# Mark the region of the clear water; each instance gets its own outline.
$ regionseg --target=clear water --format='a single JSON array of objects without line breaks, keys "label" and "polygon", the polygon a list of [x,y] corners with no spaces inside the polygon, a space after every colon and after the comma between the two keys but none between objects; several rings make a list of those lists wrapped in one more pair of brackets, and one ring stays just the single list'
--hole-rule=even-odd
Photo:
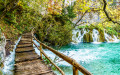
[{"label": "clear water", "polygon": [[[120,75],[120,43],[101,43],[97,44],[93,43],[81,43],[77,44],[70,44],[66,46],[64,46],[58,51],[74,59],[78,62],[89,71],[94,75]],[[12,53],[11,53],[10,57],[12,57],[12,59],[10,58],[9,60],[11,61],[6,61],[5,67],[3,69],[3,73],[5,73],[7,75],[13,75],[12,72],[8,72],[12,70],[13,70],[14,66],[13,68],[14,60],[12,62],[12,60],[14,56],[14,52]],[[72,75],[72,66],[66,62],[65,61],[60,61],[59,63],[55,63],[65,72],[66,75]],[[45,50],[45,53],[52,59],[56,58],[55,57],[55,55],[51,52],[47,50]],[[40,53],[37,49],[36,47],[35,49],[36,53],[40,54]],[[62,75],[57,71],[56,70],[54,71],[58,74],[56,75]],[[79,71],[79,75],[83,75],[80,73]],[[36,43],[39,45],[37,42]]]},{"label": "clear water", "polygon": [[[103,43],[99,44],[87,43],[80,43],[78,44],[70,44],[61,48],[61,49],[58,51],[63,53],[68,56],[69,56],[74,59],[78,62],[89,71],[94,75],[120,75],[120,43]],[[72,66],[67,63],[63,61],[56,64],[64,71],[66,75],[72,75]],[[48,51],[44,51],[52,58],[54,58],[53,56],[55,55]],[[60,75],[59,72],[55,71],[58,74],[56,75]],[[81,73],[78,74],[81,75]]]}]

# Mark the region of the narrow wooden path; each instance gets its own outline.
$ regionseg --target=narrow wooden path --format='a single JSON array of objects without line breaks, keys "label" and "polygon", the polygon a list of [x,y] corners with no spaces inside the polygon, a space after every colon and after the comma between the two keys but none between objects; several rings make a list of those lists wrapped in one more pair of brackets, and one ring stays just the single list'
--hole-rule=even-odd
[{"label": "narrow wooden path", "polygon": [[35,52],[34,47],[33,49],[32,38],[32,34],[30,33],[27,33],[23,34],[21,39],[17,46],[16,50],[15,59],[15,71],[14,75],[55,75],[55,74],[48,66],[44,64],[43,60],[40,59],[40,55],[39,57]]}]

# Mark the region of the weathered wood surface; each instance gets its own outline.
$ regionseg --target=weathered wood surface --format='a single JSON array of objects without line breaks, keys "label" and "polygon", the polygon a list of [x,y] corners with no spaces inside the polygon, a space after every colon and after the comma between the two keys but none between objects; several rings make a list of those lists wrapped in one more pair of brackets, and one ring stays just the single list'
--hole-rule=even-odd
[{"label": "weathered wood surface", "polygon": [[32,43],[32,37],[31,33],[26,33],[25,35],[24,33],[20,41],[17,46],[16,50],[15,59],[15,71],[14,75],[55,75],[55,73],[50,69],[51,68],[46,65],[44,63],[40,58],[41,57],[37,55],[34,50]]}]

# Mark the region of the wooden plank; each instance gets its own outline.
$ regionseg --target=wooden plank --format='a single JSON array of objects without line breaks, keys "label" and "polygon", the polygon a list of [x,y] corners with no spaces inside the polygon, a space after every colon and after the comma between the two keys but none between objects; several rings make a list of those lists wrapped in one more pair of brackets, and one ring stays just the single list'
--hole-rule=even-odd
[{"label": "wooden plank", "polygon": [[16,56],[15,61],[16,62],[20,62],[32,60],[40,58],[39,54],[38,56],[33,50],[32,52],[28,52],[20,53],[16,53],[15,58]]},{"label": "wooden plank", "polygon": [[40,54],[42,60],[42,45],[40,45]]},{"label": "wooden plank", "polygon": [[27,43],[29,44],[21,44],[17,45],[17,48],[26,47],[30,47],[34,45]]},{"label": "wooden plank", "polygon": [[22,52],[33,51],[35,49],[32,47],[24,47],[20,48],[18,48],[17,47],[16,52]]},{"label": "wooden plank", "polygon": [[15,70],[16,68],[15,73],[15,75],[29,75],[33,74],[34,75],[38,75],[43,74],[41,75],[45,74],[49,75],[49,73],[53,73],[51,74],[54,75],[53,71],[40,60],[39,59],[37,60],[28,61],[24,62],[15,64]]},{"label": "wooden plank", "polygon": [[22,40],[18,43],[27,43],[31,44],[33,42],[29,41]]}]

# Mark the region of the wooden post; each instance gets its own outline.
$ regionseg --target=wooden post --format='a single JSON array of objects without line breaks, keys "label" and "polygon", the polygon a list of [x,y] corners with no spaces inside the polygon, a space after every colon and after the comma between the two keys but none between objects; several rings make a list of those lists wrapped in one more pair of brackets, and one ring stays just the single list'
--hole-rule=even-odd
[{"label": "wooden post", "polygon": [[77,68],[73,66],[73,75],[78,75],[78,69]]},{"label": "wooden post", "polygon": [[40,43],[40,54],[42,60],[42,45]]}]

